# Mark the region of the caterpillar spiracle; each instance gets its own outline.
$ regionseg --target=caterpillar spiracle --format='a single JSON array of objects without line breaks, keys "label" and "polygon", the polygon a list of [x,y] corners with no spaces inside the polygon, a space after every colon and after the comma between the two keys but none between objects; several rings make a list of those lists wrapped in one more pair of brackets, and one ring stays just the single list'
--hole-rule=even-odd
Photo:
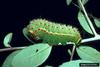
[{"label": "caterpillar spiracle", "polygon": [[33,20],[32,20],[26,28],[28,32],[32,37],[34,39],[40,40],[41,39],[43,43],[47,43],[51,45],[55,45],[61,43],[62,44],[66,44],[66,42],[73,42],[77,45],[80,43],[81,39],[82,39],[78,30],[76,30],[78,29],[69,25],[67,26],[63,24],[59,24],[54,22],[48,21],[44,19],[35,19]]}]

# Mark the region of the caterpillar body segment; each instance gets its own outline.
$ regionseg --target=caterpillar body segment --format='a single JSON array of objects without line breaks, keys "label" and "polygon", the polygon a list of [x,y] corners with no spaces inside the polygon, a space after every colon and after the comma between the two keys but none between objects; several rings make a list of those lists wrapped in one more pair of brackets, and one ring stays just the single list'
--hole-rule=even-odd
[{"label": "caterpillar body segment", "polygon": [[33,38],[34,40],[34,38],[38,40],[40,39],[43,41],[41,42],[47,43],[51,45],[55,45],[61,43],[62,44],[66,44],[66,42],[73,42],[78,45],[80,43],[81,39],[81,37],[79,31],[77,30],[78,29],[69,25],[67,26],[63,24],[60,24],[45,20],[46,19],[36,19],[32,21],[31,21],[29,25],[27,27],[28,31]]}]

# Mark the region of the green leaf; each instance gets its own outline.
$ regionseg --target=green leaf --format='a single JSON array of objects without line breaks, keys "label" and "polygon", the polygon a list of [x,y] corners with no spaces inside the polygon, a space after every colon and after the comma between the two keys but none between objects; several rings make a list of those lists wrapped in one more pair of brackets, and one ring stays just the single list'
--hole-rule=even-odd
[{"label": "green leaf", "polygon": [[11,47],[10,44],[10,43],[12,39],[13,33],[8,33],[5,37],[3,43],[5,47]]},{"label": "green leaf", "polygon": [[66,0],[67,5],[70,5],[72,1],[73,0]]},{"label": "green leaf", "polygon": [[46,60],[50,54],[52,47],[53,46],[48,46],[50,45],[43,43],[39,43],[41,44],[36,44],[28,47],[24,49],[14,57],[12,64],[12,67],[37,67],[42,64],[42,63],[46,61]]},{"label": "green leaf", "polygon": [[90,0],[82,0],[82,4],[84,5]]},{"label": "green leaf", "polygon": [[77,0],[78,2],[79,7],[82,11],[83,10],[82,7],[81,2],[83,5],[83,6],[90,0]]},{"label": "green leaf", "polygon": [[86,60],[87,60],[100,63],[100,52],[93,48],[88,46],[80,46],[80,47],[76,49],[78,54],[81,59]]},{"label": "green leaf", "polygon": [[84,30],[91,34],[93,34],[91,29],[90,28],[87,20],[84,15],[81,11],[79,11],[78,15],[78,19],[80,23],[80,24],[83,28]]},{"label": "green leaf", "polygon": [[100,19],[94,18],[95,25],[99,28],[100,28]]},{"label": "green leaf", "polygon": [[12,67],[11,64],[14,56],[18,54],[21,50],[17,50],[19,51],[15,51],[8,56],[4,62],[2,66],[3,67]]},{"label": "green leaf", "polygon": [[31,43],[35,43],[32,39],[29,33],[28,32],[27,28],[24,28],[22,32],[23,32],[23,34]]},{"label": "green leaf", "polygon": [[71,57],[71,53],[72,53],[70,49],[68,49],[68,52]]},{"label": "green leaf", "polygon": [[80,60],[76,60],[74,61],[66,62],[59,66],[60,67],[80,67],[79,64],[82,63],[94,63],[92,61]]}]

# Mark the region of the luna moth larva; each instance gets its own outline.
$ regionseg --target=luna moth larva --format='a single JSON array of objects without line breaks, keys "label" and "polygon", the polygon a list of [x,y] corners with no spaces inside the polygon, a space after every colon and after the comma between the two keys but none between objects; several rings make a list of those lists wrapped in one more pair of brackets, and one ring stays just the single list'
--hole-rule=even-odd
[{"label": "luna moth larva", "polygon": [[55,45],[61,43],[62,44],[66,44],[66,42],[73,42],[78,45],[80,43],[81,39],[81,37],[79,31],[77,30],[78,29],[69,25],[67,26],[63,24],[60,24],[45,20],[46,19],[35,19],[33,20],[32,20],[28,26],[26,28],[28,32],[32,37],[33,39],[38,40],[42,40],[43,43],[47,43],[51,45]]}]

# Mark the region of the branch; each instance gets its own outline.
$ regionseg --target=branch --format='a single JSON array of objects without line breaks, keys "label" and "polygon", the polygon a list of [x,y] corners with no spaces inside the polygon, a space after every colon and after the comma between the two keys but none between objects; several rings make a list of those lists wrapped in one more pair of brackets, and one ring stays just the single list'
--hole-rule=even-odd
[{"label": "branch", "polygon": [[27,47],[25,46],[23,47],[16,47],[6,48],[0,49],[0,52],[6,51],[17,50],[23,49]]},{"label": "branch", "polygon": [[75,54],[76,45],[74,43],[72,50],[70,60],[71,62],[73,60],[74,52]]},{"label": "branch", "polygon": [[97,33],[91,21],[88,16],[86,11],[81,1],[82,0],[78,0],[79,3],[82,8],[82,12],[83,11],[86,18],[91,29],[94,35],[94,37],[85,39],[83,39],[81,43],[90,42],[91,41],[100,40],[100,35],[98,34]]},{"label": "branch", "polygon": [[91,41],[100,40],[100,35],[96,35],[95,37],[84,39],[80,42],[82,43],[91,42]]},{"label": "branch", "polygon": [[81,6],[86,18],[90,27],[92,31],[95,36],[99,34],[96,33],[96,31],[91,21],[88,16],[84,7],[81,1],[82,0],[78,0],[80,5]]}]

